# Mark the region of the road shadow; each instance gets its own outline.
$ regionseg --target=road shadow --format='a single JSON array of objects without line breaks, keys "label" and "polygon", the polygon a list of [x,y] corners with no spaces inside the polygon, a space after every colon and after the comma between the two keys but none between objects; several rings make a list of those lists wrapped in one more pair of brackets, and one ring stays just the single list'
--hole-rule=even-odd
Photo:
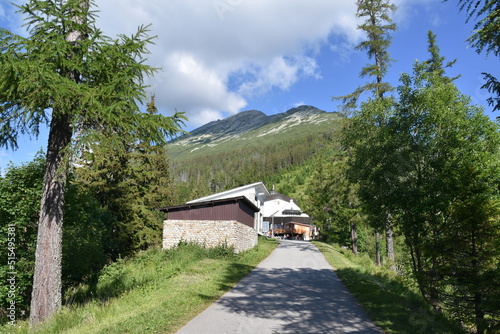
[{"label": "road shadow", "polygon": [[[333,270],[323,269],[297,268],[299,269],[282,268],[268,269],[258,267],[247,276],[233,289],[216,303],[228,312],[243,315],[247,319],[271,319],[281,326],[273,332],[277,333],[373,333],[382,333],[372,323],[340,281]],[[258,324],[249,320],[240,327],[239,333],[255,333],[255,328]],[[293,245],[287,244],[279,247],[293,247]],[[313,245],[309,251],[318,251]]]}]

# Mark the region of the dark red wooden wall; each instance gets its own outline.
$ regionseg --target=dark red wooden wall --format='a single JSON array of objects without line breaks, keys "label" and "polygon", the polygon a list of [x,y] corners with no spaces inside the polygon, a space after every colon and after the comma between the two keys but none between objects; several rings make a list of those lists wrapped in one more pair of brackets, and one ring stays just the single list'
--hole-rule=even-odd
[{"label": "dark red wooden wall", "polygon": [[167,211],[167,219],[174,220],[236,220],[250,227],[254,228],[254,210],[248,206],[245,202],[240,200],[239,201],[235,201],[214,203],[208,203],[192,205],[187,205],[176,208],[169,208]]}]

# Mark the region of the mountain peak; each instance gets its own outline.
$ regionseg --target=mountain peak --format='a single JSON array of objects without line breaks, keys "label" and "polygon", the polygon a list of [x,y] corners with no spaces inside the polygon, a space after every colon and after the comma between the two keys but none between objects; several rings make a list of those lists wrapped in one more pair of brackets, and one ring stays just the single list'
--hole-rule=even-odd
[{"label": "mountain peak", "polygon": [[240,112],[224,119],[210,122],[192,131],[188,134],[174,141],[169,148],[169,156],[181,160],[191,156],[209,154],[214,151],[227,150],[268,141],[274,142],[284,140],[288,138],[295,138],[334,127],[339,117],[338,113],[330,113],[308,105],[302,105],[281,113],[268,115],[258,110],[249,110]]},{"label": "mountain peak", "polygon": [[297,113],[312,114],[326,113],[325,112],[325,111],[319,109],[313,106],[307,105],[301,105],[294,108],[292,108],[285,112],[285,114],[289,115]]},{"label": "mountain peak", "polygon": [[251,131],[263,131],[257,136],[262,136],[268,134],[281,132],[290,127],[305,122],[307,123],[316,122],[316,118],[328,113],[313,106],[307,105],[300,105],[285,112],[267,116],[264,112],[257,110],[252,110],[242,111],[238,113],[221,120],[212,121],[175,140],[176,144],[181,144],[181,142],[186,141],[193,144],[208,145],[216,145],[216,143],[231,138],[239,137]]},{"label": "mountain peak", "polygon": [[240,112],[222,120],[213,121],[202,126],[190,132],[190,136],[194,136],[210,134],[219,137],[222,135],[228,135],[242,133],[259,127],[267,123],[267,117],[263,112],[256,110],[249,110]]},{"label": "mountain peak", "polygon": [[208,135],[214,140],[229,135],[233,135],[242,134],[249,131],[257,129],[268,124],[279,122],[288,117],[297,114],[304,117],[313,115],[326,113],[326,112],[310,105],[303,105],[290,109],[286,112],[268,116],[260,110],[249,110],[239,112],[224,119],[210,122],[190,132],[190,133],[187,137],[205,136]]}]

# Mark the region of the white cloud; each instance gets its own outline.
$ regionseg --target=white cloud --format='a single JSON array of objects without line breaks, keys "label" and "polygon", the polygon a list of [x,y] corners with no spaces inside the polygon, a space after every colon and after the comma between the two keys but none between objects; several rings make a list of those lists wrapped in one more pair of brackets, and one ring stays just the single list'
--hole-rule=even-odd
[{"label": "white cloud", "polygon": [[[362,35],[356,28],[357,22],[355,17],[356,5],[354,0],[337,0],[333,1],[319,0],[213,0],[207,1],[187,0],[97,0],[99,15],[97,26],[110,36],[136,33],[138,26],[151,24],[151,35],[156,35],[155,45],[150,46],[149,64],[163,69],[150,81],[160,110],[169,115],[175,110],[186,111],[192,125],[198,125],[202,121],[226,117],[245,108],[252,99],[273,90],[285,91],[301,80],[321,77],[321,69],[316,61],[321,48],[338,53],[345,62],[353,45],[359,42]],[[417,3],[417,0],[397,0],[404,17],[409,4]],[[438,0],[421,0],[429,3]]]},{"label": "white cloud", "polygon": [[249,68],[247,70],[253,79],[244,83],[239,87],[238,92],[243,96],[250,96],[263,94],[275,87],[282,90],[287,90],[302,77],[312,77],[319,78],[320,76],[317,70],[317,65],[314,59],[307,57],[296,57],[289,59],[282,57],[276,57],[269,62],[265,62],[263,65],[253,69]]},{"label": "white cloud", "polygon": [[441,6],[443,1],[439,0],[394,0],[394,2],[398,8],[394,16],[394,20],[398,25],[398,29],[403,29],[407,28],[408,22],[413,21],[411,20],[418,16],[418,12],[420,8],[424,9],[426,13],[425,18],[433,20],[438,20],[436,12],[436,6]]},{"label": "white cloud", "polygon": [[198,123],[228,116],[244,109],[250,99],[274,89],[286,90],[303,78],[318,78],[322,75],[315,59],[319,49],[333,33],[354,43],[359,37],[354,16],[356,8],[353,0],[339,0],[335,1],[313,0],[306,1],[298,0],[215,0],[211,1],[179,0],[102,0],[97,3],[100,11],[98,25],[107,35],[131,34],[142,24],[152,24],[152,34],[157,36],[156,45],[150,47],[150,64],[163,69],[152,81],[160,110],[170,113],[175,109],[187,112],[191,123]]},{"label": "white cloud", "polygon": [[227,80],[226,74],[204,65],[202,61],[195,58],[194,54],[177,52],[170,54],[165,60],[164,66],[165,71],[159,73],[156,77],[152,84],[155,92],[157,92],[157,101],[160,106],[167,106],[171,108],[177,108],[178,111],[186,111],[191,119],[199,110],[214,110],[223,111],[232,114],[236,113],[242,108],[246,106],[245,100],[236,94],[227,90],[226,80]]},{"label": "white cloud", "polygon": [[296,102],[291,105],[295,108],[303,105],[307,105],[308,104],[303,101],[298,101],[300,102]]}]

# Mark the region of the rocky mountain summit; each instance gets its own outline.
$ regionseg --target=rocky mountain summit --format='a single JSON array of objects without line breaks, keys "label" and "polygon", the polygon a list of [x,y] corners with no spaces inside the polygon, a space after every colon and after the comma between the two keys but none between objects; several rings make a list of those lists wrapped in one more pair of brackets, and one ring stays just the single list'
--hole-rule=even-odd
[{"label": "rocky mountain summit", "polygon": [[249,110],[240,112],[225,119],[210,122],[192,131],[188,137],[192,137],[202,135],[211,134],[217,137],[225,135],[238,134],[261,127],[262,126],[269,123],[269,117],[262,112],[257,110]]},{"label": "rocky mountain summit", "polygon": [[274,123],[278,123],[293,115],[297,118],[322,114],[326,112],[315,107],[306,105],[304,105],[291,109],[285,112],[269,116],[262,112],[263,111],[253,110],[243,111],[224,119],[210,122],[192,131],[187,137],[188,138],[203,135],[212,135],[214,139],[229,135],[242,134],[249,131],[258,129],[266,125]]},{"label": "rocky mountain summit", "polygon": [[264,142],[274,142],[284,140],[288,138],[295,138],[315,132],[320,132],[334,125],[340,116],[336,113],[330,113],[308,105],[302,105],[279,114],[267,115],[263,111],[253,110],[243,111],[224,119],[210,122],[173,141],[168,148],[169,156],[174,160],[188,158],[198,154],[209,154],[217,150],[227,150],[244,147],[248,145],[266,144]]}]

